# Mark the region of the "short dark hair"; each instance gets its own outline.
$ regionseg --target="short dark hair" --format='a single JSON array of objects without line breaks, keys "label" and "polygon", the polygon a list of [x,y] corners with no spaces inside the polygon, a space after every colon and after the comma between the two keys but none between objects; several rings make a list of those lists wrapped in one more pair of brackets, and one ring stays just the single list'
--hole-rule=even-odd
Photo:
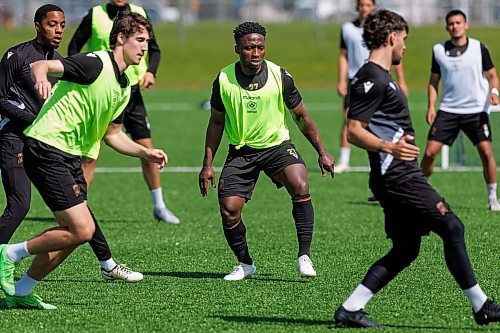
[{"label": "short dark hair", "polygon": [[38,8],[35,13],[34,19],[34,23],[37,23],[42,24],[42,22],[46,17],[49,12],[57,11],[58,12],[62,12],[64,15],[64,12],[59,6],[51,4],[47,4]]},{"label": "short dark hair", "polygon": [[111,49],[114,49],[116,45],[117,39],[119,33],[123,33],[126,38],[135,33],[144,29],[148,31],[150,38],[153,38],[153,33],[150,21],[146,18],[140,14],[132,12],[125,11],[118,14],[113,23],[112,31],[111,29],[109,40]]},{"label": "short dark hair", "polygon": [[465,13],[461,10],[457,9],[454,9],[447,13],[445,20],[447,24],[448,23],[448,19],[453,16],[457,16],[459,15],[463,17],[465,21],[467,21],[467,17]]},{"label": "short dark hair", "polygon": [[235,43],[236,42],[241,38],[246,35],[256,33],[266,37],[266,30],[263,26],[256,22],[244,22],[240,24],[233,30]]},{"label": "short dark hair", "polygon": [[377,49],[387,44],[387,38],[390,33],[404,31],[409,32],[409,28],[408,24],[403,17],[389,10],[379,10],[374,13],[369,15],[364,22],[363,31],[363,37],[366,47],[370,50]]}]

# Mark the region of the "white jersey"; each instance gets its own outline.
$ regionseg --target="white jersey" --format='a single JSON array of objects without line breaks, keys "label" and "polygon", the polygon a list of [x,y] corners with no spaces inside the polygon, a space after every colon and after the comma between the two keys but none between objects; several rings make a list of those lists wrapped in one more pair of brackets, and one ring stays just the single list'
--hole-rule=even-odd
[{"label": "white jersey", "polygon": [[363,36],[363,30],[362,26],[357,26],[352,22],[345,22],[342,27],[342,34],[343,40],[347,50],[348,60],[348,78],[352,79],[359,69],[365,64],[367,60],[369,55],[369,51],[366,47],[364,43]]},{"label": "white jersey", "polygon": [[467,48],[463,54],[453,57],[449,56],[445,50],[445,42],[434,45],[433,50],[434,56],[436,61],[439,65],[441,71],[442,87],[443,92],[439,109],[448,112],[458,114],[471,114],[489,111],[489,84],[484,72],[482,62],[481,44],[478,40],[469,38]]}]

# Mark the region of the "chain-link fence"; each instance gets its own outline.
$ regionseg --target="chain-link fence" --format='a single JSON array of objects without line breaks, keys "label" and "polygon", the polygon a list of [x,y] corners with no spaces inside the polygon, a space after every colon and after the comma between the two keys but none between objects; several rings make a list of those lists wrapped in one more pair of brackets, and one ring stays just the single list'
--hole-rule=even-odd
[{"label": "chain-link fence", "polygon": [[[355,16],[356,0],[205,0],[132,0],[131,2],[145,7],[152,20],[158,21],[177,22],[184,24],[194,24],[200,20],[255,20],[267,22],[284,22],[298,20],[343,21],[347,18]],[[457,8],[464,10],[473,24],[489,25],[496,24],[500,21],[500,0],[377,0],[377,6],[393,10],[405,16],[411,24],[416,25],[430,24],[440,22],[450,9]],[[33,14],[37,8],[47,2],[39,0],[0,0],[0,24],[7,26],[23,25],[32,22]],[[89,8],[107,0],[49,0],[49,2],[61,6],[65,11],[67,20],[70,24],[79,22]]]}]

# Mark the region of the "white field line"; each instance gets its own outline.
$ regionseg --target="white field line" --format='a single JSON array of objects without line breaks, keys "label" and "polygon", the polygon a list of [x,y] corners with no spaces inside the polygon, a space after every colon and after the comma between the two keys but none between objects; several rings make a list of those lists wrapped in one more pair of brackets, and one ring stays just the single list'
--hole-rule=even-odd
[{"label": "white field line", "polygon": [[[97,167],[96,170],[97,173],[142,173],[142,169],[139,167]],[[166,167],[162,169],[162,172],[177,173],[199,173],[201,167],[186,167],[181,166],[179,167]],[[482,167],[466,167],[457,166],[448,168],[447,170],[443,170],[440,168],[435,168],[434,171],[437,172],[482,172]],[[369,167],[350,167],[349,172],[369,172]],[[320,172],[319,168],[308,168],[308,172]],[[215,167],[215,172],[221,172],[222,167]],[[496,169],[500,172],[500,167]]]}]

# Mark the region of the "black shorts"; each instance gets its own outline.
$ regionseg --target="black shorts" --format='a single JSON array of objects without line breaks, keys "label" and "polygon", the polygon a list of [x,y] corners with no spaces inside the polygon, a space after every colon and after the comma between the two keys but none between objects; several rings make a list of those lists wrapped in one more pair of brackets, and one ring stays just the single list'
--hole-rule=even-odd
[{"label": "black shorts", "polygon": [[146,138],[151,138],[150,124],[147,115],[139,84],[138,84],[131,87],[131,96],[129,101],[124,111],[123,124],[127,133],[130,135],[133,140],[145,139]]},{"label": "black shorts", "polygon": [[409,235],[426,235],[433,230],[435,226],[442,222],[446,215],[453,213],[443,197],[433,188],[429,185],[426,179],[422,175],[418,175],[407,180],[399,184],[388,186],[384,184],[371,184],[370,188],[383,207],[385,218],[385,230],[388,238],[401,237]]},{"label": "black shorts", "polygon": [[470,114],[456,114],[439,110],[437,114],[436,118],[428,134],[428,140],[433,140],[451,146],[458,135],[460,130],[464,132],[474,145],[476,145],[480,142],[485,140],[492,141],[491,128],[488,114],[485,112]]},{"label": "black shorts", "polygon": [[24,157],[24,165],[26,172],[47,205],[53,212],[65,210],[82,203],[87,200],[87,186],[84,177],[81,164],[81,157],[68,154],[61,151],[51,146],[29,137],[26,141],[23,153]]},{"label": "black shorts", "polygon": [[[267,176],[271,178],[283,170],[288,166],[294,164],[306,164],[289,139],[280,144],[274,147],[263,149],[255,149],[245,146],[237,150],[231,145],[219,180],[218,189],[218,194],[219,198],[233,196],[238,196],[250,201],[252,193],[261,171],[264,171]],[[274,180],[273,181],[279,189],[284,185]]]},{"label": "black shorts", "polygon": [[351,79],[349,79],[348,82],[347,89],[347,93],[343,100],[343,107],[345,111],[350,105],[350,91]]}]

